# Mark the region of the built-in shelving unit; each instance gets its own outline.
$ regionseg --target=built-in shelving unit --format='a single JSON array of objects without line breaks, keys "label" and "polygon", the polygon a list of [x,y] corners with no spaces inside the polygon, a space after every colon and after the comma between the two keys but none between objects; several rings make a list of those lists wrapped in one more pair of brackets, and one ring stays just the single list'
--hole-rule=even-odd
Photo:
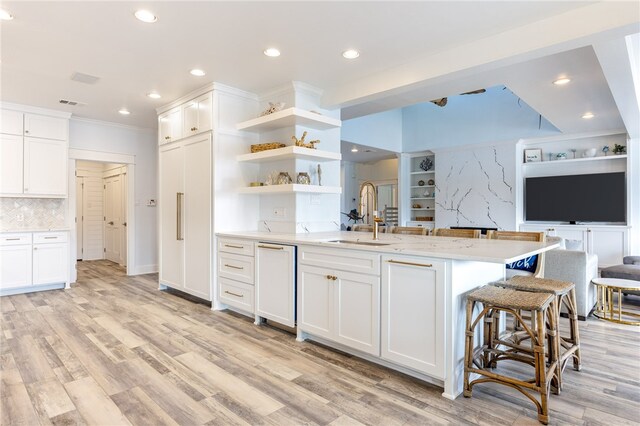
[{"label": "built-in shelving unit", "polygon": [[[409,214],[405,215],[404,224],[410,226],[423,226],[431,228],[434,226],[435,212],[435,192],[436,188],[435,159],[435,155],[431,152],[424,152],[410,155],[407,159],[408,165],[408,175],[403,182],[408,183],[408,199],[403,199],[401,204]],[[431,165],[429,170],[422,170],[421,163],[426,159],[431,160]],[[430,217],[433,220],[423,220]],[[421,207],[413,207],[418,204]]]},{"label": "built-in shelving unit", "polygon": [[246,194],[278,194],[301,193],[335,194],[341,194],[342,190],[341,187],[312,185],[294,184],[286,184],[282,185],[271,185],[248,187],[240,188],[238,192]]},{"label": "built-in shelving unit", "polygon": [[274,129],[293,126],[303,126],[319,130],[323,130],[341,127],[341,121],[337,119],[325,116],[321,114],[308,111],[299,108],[294,107],[246,121],[237,124],[237,129],[256,132],[272,130]]},{"label": "built-in shelving unit", "polygon": [[615,154],[610,154],[612,155],[581,158],[558,160],[536,162],[524,163],[524,166],[528,168],[532,167],[536,167],[547,166],[554,164],[563,164],[570,163],[568,164],[589,162],[596,161],[610,161],[626,159],[628,155],[624,154],[617,155]]},{"label": "built-in shelving unit", "polygon": [[319,161],[337,161],[341,160],[341,154],[339,153],[332,152],[295,146],[287,146],[287,147],[246,154],[237,156],[237,161],[242,162],[262,163],[276,161],[297,159]]}]

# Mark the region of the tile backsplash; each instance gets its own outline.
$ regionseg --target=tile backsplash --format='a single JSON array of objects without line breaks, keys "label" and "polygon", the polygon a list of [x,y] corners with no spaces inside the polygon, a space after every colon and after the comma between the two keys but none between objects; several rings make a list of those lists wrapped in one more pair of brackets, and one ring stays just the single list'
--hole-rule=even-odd
[{"label": "tile backsplash", "polygon": [[67,204],[65,199],[16,198],[8,198],[2,197],[0,200],[0,229],[5,230],[38,229],[63,228],[67,226],[66,217]]}]

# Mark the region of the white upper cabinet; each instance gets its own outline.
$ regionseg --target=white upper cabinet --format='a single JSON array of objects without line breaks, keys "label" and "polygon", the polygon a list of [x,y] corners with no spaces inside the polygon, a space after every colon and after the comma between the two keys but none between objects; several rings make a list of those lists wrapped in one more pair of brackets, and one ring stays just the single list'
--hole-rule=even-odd
[{"label": "white upper cabinet", "polygon": [[212,93],[207,93],[183,105],[182,136],[185,137],[210,130],[212,129]]},{"label": "white upper cabinet", "polygon": [[19,135],[23,135],[24,128],[23,123],[24,114],[21,112],[10,110],[2,110],[0,118],[0,133],[4,134]]},{"label": "white upper cabinet", "polygon": [[65,196],[67,193],[67,159],[68,153],[66,141],[62,141],[24,137],[24,194],[56,196]]},{"label": "white upper cabinet", "polygon": [[23,194],[23,136],[3,134],[0,137],[0,194]]},{"label": "white upper cabinet", "polygon": [[182,111],[180,107],[169,110],[158,117],[159,121],[159,143],[162,144],[181,139],[182,127]]},{"label": "white upper cabinet", "polygon": [[66,119],[34,114],[24,114],[24,135],[29,137],[53,139],[57,140],[66,141],[68,133],[68,120]]}]

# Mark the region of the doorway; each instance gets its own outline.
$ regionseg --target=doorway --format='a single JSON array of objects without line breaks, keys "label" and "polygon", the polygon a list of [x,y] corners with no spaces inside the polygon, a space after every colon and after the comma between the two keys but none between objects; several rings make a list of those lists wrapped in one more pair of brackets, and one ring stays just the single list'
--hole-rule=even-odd
[{"label": "doorway", "polygon": [[78,160],[76,164],[76,202],[77,260],[91,260],[106,259],[126,267],[127,263],[127,174],[127,166],[122,164]]}]

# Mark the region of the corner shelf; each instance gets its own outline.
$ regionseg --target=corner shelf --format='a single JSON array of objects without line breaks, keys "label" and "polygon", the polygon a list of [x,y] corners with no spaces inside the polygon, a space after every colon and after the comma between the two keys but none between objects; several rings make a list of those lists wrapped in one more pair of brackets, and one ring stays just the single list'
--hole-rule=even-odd
[{"label": "corner shelf", "polygon": [[539,167],[543,165],[556,164],[577,163],[581,162],[602,161],[610,160],[625,159],[627,158],[627,154],[621,154],[619,155],[614,154],[606,156],[601,156],[586,158],[581,158],[560,160],[546,161],[537,162],[523,163],[523,166],[528,167]]},{"label": "corner shelf", "polygon": [[435,169],[434,171],[420,171],[410,172],[411,175],[430,174],[434,174],[435,173]]},{"label": "corner shelf", "polygon": [[274,185],[250,187],[242,187],[238,189],[237,193],[250,194],[279,194],[302,193],[336,194],[342,194],[342,187],[312,185],[294,184],[286,184],[284,185]]},{"label": "corner shelf", "polygon": [[341,160],[341,154],[332,152],[295,146],[288,146],[286,147],[263,151],[255,153],[251,153],[239,155],[235,158],[239,162],[248,162],[259,163],[295,159],[322,161],[337,161]]},{"label": "corner shelf", "polygon": [[323,130],[341,127],[341,121],[337,119],[318,114],[298,108],[294,107],[260,117],[239,123],[236,126],[237,130],[243,130],[255,132],[299,125],[319,130]]}]

